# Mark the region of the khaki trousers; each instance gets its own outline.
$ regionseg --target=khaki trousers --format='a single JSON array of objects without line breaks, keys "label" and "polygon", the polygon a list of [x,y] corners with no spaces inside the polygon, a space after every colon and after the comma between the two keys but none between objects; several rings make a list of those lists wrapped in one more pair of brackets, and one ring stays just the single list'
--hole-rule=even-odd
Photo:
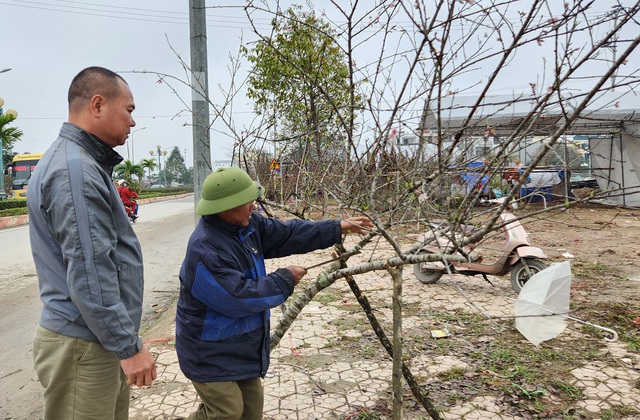
[{"label": "khaki trousers", "polygon": [[264,401],[263,386],[260,378],[252,378],[248,380],[224,382],[209,382],[205,383],[193,382],[193,385],[202,401],[197,410],[188,417],[188,420],[258,420],[262,419],[263,406]]},{"label": "khaki trousers", "polygon": [[34,337],[33,346],[34,366],[44,390],[45,420],[103,420],[107,419],[127,420],[129,408],[129,388],[126,377],[115,354],[106,350],[100,344],[59,334],[39,326]]}]

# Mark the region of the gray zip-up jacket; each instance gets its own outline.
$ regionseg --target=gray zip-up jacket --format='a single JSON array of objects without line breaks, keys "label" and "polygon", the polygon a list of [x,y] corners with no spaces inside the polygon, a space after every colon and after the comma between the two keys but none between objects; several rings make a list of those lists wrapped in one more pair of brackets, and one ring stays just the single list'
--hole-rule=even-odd
[{"label": "gray zip-up jacket", "polygon": [[101,343],[104,348],[115,353],[121,359],[129,358],[141,350],[142,342],[138,335],[141,319],[143,291],[143,265],[141,249],[111,177],[113,166],[122,161],[122,157],[99,138],[70,123],[64,123],[58,138],[47,151],[37,165],[31,177],[27,191],[30,239],[43,305],[40,321],[42,327],[64,335]]}]

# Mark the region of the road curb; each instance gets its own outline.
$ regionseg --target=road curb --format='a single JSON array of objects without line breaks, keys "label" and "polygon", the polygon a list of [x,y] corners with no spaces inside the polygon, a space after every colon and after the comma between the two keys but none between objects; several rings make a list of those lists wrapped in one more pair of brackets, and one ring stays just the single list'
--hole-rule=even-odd
[{"label": "road curb", "polygon": [[[27,225],[29,221],[29,215],[19,215],[17,216],[12,216],[0,217],[0,229],[10,228],[25,225]],[[146,199],[142,199],[137,201],[140,205],[145,204],[176,199],[185,198],[193,195],[193,193],[187,193],[181,194],[168,196],[156,197]]]},{"label": "road curb", "polygon": [[23,225],[28,224],[29,219],[28,215],[17,215],[19,216],[14,216],[0,217],[0,229],[9,228]]}]

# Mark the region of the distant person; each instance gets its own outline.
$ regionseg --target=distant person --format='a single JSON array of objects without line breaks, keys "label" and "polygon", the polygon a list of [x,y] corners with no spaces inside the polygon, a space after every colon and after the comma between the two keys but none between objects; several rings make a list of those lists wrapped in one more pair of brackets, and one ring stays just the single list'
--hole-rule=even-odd
[{"label": "distant person", "polygon": [[133,190],[132,190],[127,181],[123,179],[118,181],[118,192],[129,217],[134,221],[138,218],[138,204],[135,200],[140,196]]},{"label": "distant person", "polygon": [[342,233],[363,233],[373,225],[367,217],[356,217],[339,221],[307,221],[295,219],[284,222],[264,217],[257,213],[255,201],[264,193],[264,189],[250,178],[244,170],[237,168],[221,168],[207,177],[203,183],[202,196],[195,211],[202,216],[190,238],[180,274],[180,293],[177,307],[176,330],[176,348],[181,369],[192,382],[202,402],[189,419],[261,419],[263,410],[263,386],[261,380],[269,368],[270,338],[269,310],[283,303],[293,292],[294,288],[307,272],[304,267],[292,265],[267,273],[265,267],[265,259],[305,253],[340,243]]},{"label": "distant person", "polygon": [[155,360],[139,336],[143,294],[143,263],[140,245],[132,228],[112,179],[112,168],[124,159],[112,149],[124,144],[135,122],[131,116],[135,106],[132,93],[123,78],[112,71],[99,67],[90,67],[83,70],[73,79],[68,92],[69,118],[62,126],[58,138],[45,153],[34,171],[27,194],[30,238],[43,306],[33,345],[34,366],[44,390],[44,420],[81,419],[128,419],[130,385],[147,386],[156,378]]}]

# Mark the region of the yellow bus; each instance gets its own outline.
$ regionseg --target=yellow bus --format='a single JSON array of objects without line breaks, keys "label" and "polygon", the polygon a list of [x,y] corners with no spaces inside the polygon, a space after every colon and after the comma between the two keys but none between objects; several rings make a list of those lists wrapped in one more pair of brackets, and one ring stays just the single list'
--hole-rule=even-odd
[{"label": "yellow bus", "polygon": [[12,193],[14,198],[26,198],[26,192],[31,174],[35,168],[38,162],[43,155],[43,153],[26,153],[15,155],[11,164],[7,165],[11,170]]}]

